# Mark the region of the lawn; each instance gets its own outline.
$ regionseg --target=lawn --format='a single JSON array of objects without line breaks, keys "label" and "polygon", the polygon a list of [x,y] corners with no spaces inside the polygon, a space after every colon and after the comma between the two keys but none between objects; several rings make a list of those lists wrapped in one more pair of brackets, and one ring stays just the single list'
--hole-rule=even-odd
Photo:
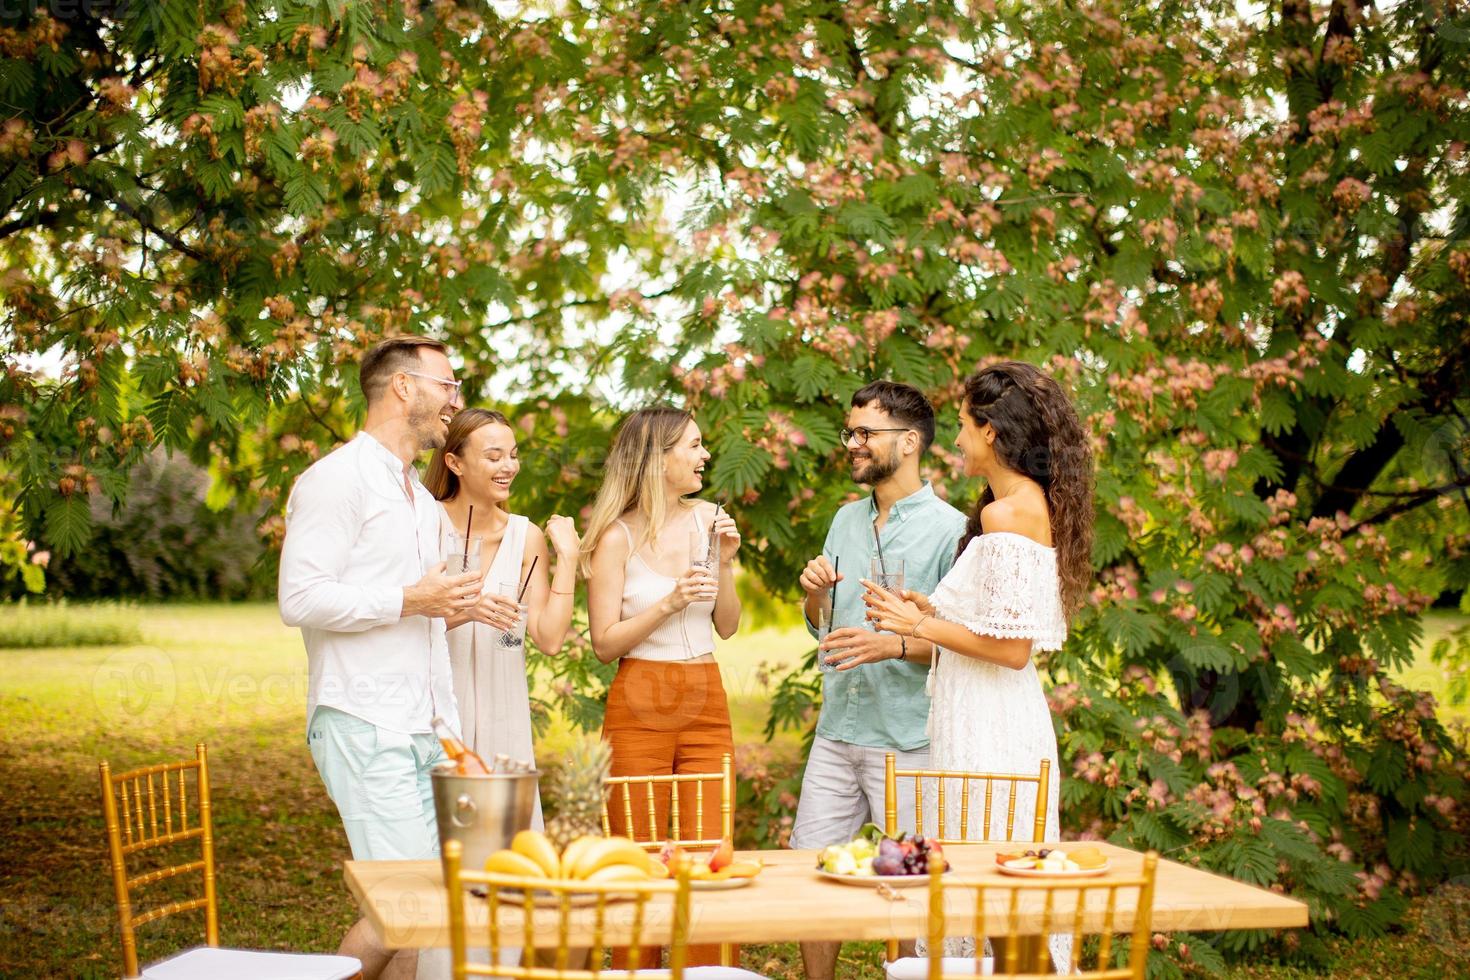
[{"label": "lawn", "polygon": [[[198,739],[210,745],[218,838],[222,941],[238,946],[330,951],[356,915],[340,876],[347,849],[334,809],[322,791],[304,742],[305,661],[298,634],[281,626],[272,605],[151,605],[135,611],[143,639],[129,646],[0,650],[0,718],[8,748],[0,760],[0,792],[9,803],[0,880],[0,976],[116,977],[120,961],[97,791],[97,761],[106,757],[118,768],[189,755]],[[1341,944],[1333,976],[1447,976],[1470,971],[1463,924],[1470,915],[1470,888],[1448,888],[1416,905],[1406,931],[1375,943]],[[765,717],[762,664],[783,667],[800,659],[810,646],[801,630],[770,629],[742,635],[719,649],[739,742],[758,741]],[[747,947],[744,965],[778,978],[802,975],[793,945]],[[152,959],[192,941],[196,921],[182,915],[180,924],[144,927],[142,953]],[[839,977],[881,977],[877,943],[847,946]],[[1232,976],[1285,978],[1311,975],[1292,969],[1261,965],[1233,970]],[[1442,691],[1443,673],[1424,656],[1411,679]],[[1466,619],[1435,616],[1428,632],[1436,637]],[[788,735],[777,752],[794,753],[795,737]],[[73,605],[64,614],[86,617],[87,608]]]}]

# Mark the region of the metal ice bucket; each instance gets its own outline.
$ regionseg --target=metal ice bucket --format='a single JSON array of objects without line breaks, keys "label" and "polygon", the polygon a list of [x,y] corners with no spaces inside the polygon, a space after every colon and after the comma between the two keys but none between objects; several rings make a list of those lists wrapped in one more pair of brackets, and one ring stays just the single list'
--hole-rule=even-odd
[{"label": "metal ice bucket", "polygon": [[453,762],[446,762],[432,770],[431,775],[440,845],[451,840],[459,841],[463,849],[463,868],[480,870],[492,852],[509,847],[517,831],[530,829],[539,776],[538,772],[499,772],[486,775],[459,775]]}]

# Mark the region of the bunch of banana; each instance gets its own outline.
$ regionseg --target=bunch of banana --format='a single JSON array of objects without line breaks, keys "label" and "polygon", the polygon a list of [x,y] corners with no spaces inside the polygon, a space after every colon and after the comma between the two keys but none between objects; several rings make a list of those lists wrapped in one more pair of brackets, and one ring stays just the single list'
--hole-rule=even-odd
[{"label": "bunch of banana", "polygon": [[540,831],[525,830],[514,837],[510,848],[495,852],[486,860],[485,871],[493,873],[553,879],[568,879],[597,882],[645,881],[668,876],[663,864],[627,838],[583,836],[571,842],[560,855],[547,837]]}]

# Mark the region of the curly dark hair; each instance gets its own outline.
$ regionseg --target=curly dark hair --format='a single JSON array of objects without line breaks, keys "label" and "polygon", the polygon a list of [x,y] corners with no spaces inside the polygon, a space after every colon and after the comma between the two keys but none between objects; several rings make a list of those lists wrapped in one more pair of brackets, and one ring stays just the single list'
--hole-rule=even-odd
[{"label": "curly dark hair", "polygon": [[[1006,466],[1036,481],[1044,490],[1058,564],[1063,607],[1069,617],[1081,606],[1092,578],[1093,506],[1094,471],[1091,444],[1073,405],[1059,384],[1036,367],[1025,362],[1005,361],[982,368],[965,380],[963,408],[978,427],[990,423],[996,434],[992,449]],[[971,540],[982,532],[981,510],[996,498],[988,485],[975,505],[959,547],[961,554]]]}]

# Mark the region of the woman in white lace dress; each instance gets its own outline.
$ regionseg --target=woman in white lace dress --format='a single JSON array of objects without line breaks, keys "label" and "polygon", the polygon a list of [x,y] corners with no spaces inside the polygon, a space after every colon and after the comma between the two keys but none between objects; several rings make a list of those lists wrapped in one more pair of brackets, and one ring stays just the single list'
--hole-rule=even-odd
[{"label": "woman in white lace dress", "polygon": [[[934,769],[1036,773],[1043,758],[1051,761],[1051,778],[1046,808],[1046,841],[1059,840],[1058,806],[1061,772],[1051,717],[1032,654],[1059,649],[1066,638],[1068,615],[1082,603],[1091,574],[1093,469],[1090,442],[1061,386],[1032,365],[1006,361],[981,370],[966,380],[957,445],[963,455],[965,476],[981,476],[987,484],[972,515],[955,564],[930,597],[908,591],[898,597],[866,582],[869,615],[878,629],[932,641],[938,649],[930,673],[930,753]],[[1035,817],[1035,792],[1022,783],[1015,800],[1015,837],[1027,840]],[[1006,784],[996,784],[989,839],[1006,840]],[[970,837],[985,837],[974,824],[984,812],[983,790],[977,786],[970,804]],[[1059,970],[1067,964],[1070,937],[1053,937],[1052,950]],[[947,799],[946,825],[959,827],[958,793]]]}]

